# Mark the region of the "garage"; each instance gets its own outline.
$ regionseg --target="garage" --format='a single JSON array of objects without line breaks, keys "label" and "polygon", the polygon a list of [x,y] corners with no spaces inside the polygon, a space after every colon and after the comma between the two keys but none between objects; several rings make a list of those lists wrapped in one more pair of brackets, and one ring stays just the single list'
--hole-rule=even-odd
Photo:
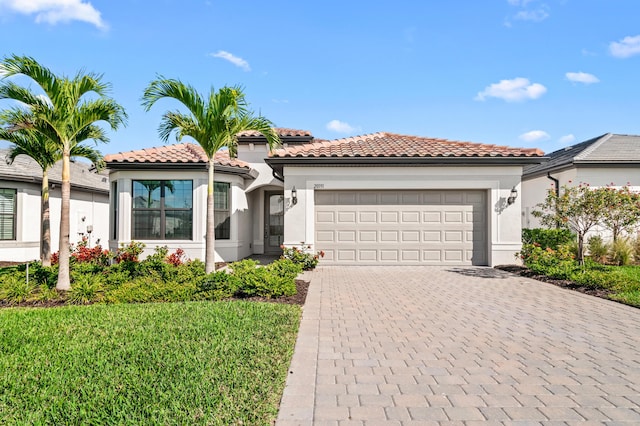
[{"label": "garage", "polygon": [[389,265],[488,265],[487,218],[487,192],[483,190],[385,190],[381,191],[365,190],[315,190],[314,194],[315,248],[326,252],[322,263],[329,264]]}]

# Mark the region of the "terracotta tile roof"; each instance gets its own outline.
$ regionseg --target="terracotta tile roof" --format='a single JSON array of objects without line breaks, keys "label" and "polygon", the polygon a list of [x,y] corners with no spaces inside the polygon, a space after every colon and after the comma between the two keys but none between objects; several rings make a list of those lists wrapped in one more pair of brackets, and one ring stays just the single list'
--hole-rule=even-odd
[{"label": "terracotta tile roof", "polygon": [[[311,132],[306,130],[293,129],[287,128],[274,128],[280,137],[308,137],[312,136]],[[262,136],[260,132],[254,131],[247,131],[238,133],[238,137],[258,137]]]},{"label": "terracotta tile roof", "polygon": [[515,148],[504,146],[447,140],[442,139],[412,136],[383,132],[328,141],[315,139],[313,142],[301,145],[290,146],[273,151],[272,157],[278,158],[291,157],[537,157],[541,157],[545,154],[537,148]]},{"label": "terracotta tile roof", "polygon": [[[113,154],[106,155],[104,160],[108,163],[163,163],[167,164],[172,163],[206,163],[208,160],[202,148],[198,145],[190,143],[181,143],[179,144],[169,145]],[[230,157],[227,150],[216,152],[214,159],[217,165],[235,167],[250,169],[249,163]]]}]

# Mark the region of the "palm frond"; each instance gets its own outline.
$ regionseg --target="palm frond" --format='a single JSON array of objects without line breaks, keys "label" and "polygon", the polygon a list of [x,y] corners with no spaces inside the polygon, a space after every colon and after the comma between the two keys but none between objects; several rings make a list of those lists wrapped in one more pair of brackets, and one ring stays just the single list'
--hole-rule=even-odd
[{"label": "palm frond", "polygon": [[156,80],[152,81],[144,91],[142,99],[142,105],[147,112],[154,104],[161,99],[166,98],[171,98],[176,100],[183,104],[191,113],[199,123],[205,118],[205,107],[203,99],[194,87],[186,84],[176,79],[167,79],[160,76]]},{"label": "palm frond", "polygon": [[38,63],[34,58],[26,56],[11,55],[3,59],[0,63],[0,78],[4,78],[20,74],[30,77],[40,86],[51,100],[54,96],[59,90],[59,80],[48,68]]},{"label": "palm frond", "polygon": [[87,159],[92,162],[95,167],[99,171],[103,170],[106,166],[102,153],[98,150],[87,146],[78,144],[71,148],[70,157],[79,157]]}]

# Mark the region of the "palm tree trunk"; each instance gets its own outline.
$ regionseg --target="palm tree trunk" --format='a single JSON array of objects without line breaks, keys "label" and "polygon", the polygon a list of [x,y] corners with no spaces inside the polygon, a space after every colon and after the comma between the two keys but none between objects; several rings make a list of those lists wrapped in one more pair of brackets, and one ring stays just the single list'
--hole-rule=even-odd
[{"label": "palm tree trunk", "polygon": [[40,254],[40,259],[43,266],[51,266],[51,251],[50,228],[50,217],[49,194],[48,171],[44,170],[42,178],[41,205],[41,231]]},{"label": "palm tree trunk", "polygon": [[70,154],[68,149],[65,149],[63,153],[62,175],[61,194],[61,210],[59,252],[59,267],[57,289],[66,291],[71,289],[70,282],[69,260],[70,252],[69,248],[70,240],[70,174]]},{"label": "palm tree trunk", "polygon": [[205,254],[205,270],[207,274],[215,271],[215,250],[214,246],[215,242],[215,226],[214,193],[214,159],[213,156],[209,159],[208,170],[207,201],[206,229]]}]

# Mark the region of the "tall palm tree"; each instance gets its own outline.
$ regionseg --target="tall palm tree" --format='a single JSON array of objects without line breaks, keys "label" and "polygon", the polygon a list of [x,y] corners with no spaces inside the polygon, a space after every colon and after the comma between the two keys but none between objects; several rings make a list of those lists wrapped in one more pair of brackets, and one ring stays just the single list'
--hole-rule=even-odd
[{"label": "tall palm tree", "polygon": [[[49,171],[56,163],[62,159],[61,154],[54,144],[39,133],[29,129],[16,129],[13,124],[11,128],[0,128],[0,140],[4,140],[13,144],[6,158],[7,164],[12,164],[18,156],[23,155],[27,156],[34,160],[42,169],[41,198],[41,222],[40,245],[40,260],[44,266],[51,266],[50,210],[49,205]],[[72,147],[71,157],[82,157],[91,161],[99,171],[104,167],[104,161],[100,152],[94,148],[80,145]]]},{"label": "tall palm tree", "polygon": [[160,138],[166,142],[174,131],[178,142],[185,136],[193,138],[203,149],[208,159],[208,169],[205,266],[207,274],[215,270],[215,257],[214,187],[214,157],[216,152],[223,148],[228,148],[231,155],[236,152],[238,133],[245,131],[257,131],[265,137],[270,149],[280,144],[279,136],[273,128],[273,123],[264,117],[254,115],[249,109],[242,88],[225,86],[216,91],[212,88],[206,100],[193,87],[178,80],[159,77],[145,89],[142,100],[143,107],[148,111],[159,99],[172,98],[183,104],[189,112],[185,114],[178,111],[169,111],[164,114],[158,130]]},{"label": "tall palm tree", "polygon": [[[17,107],[12,111],[12,121],[20,126],[27,122],[30,129],[40,134],[51,142],[62,155],[61,209],[58,290],[70,290],[69,261],[70,169],[70,160],[72,149],[88,139],[103,142],[108,141],[107,135],[94,124],[103,120],[114,130],[125,124],[127,116],[123,108],[107,95],[110,85],[102,81],[102,75],[79,72],[73,78],[58,76],[31,57],[12,55],[3,59],[0,63],[0,99],[12,99],[26,106],[21,109]],[[6,78],[17,75],[21,75],[31,78],[39,87],[44,94],[37,94],[28,88],[16,84]]]}]

